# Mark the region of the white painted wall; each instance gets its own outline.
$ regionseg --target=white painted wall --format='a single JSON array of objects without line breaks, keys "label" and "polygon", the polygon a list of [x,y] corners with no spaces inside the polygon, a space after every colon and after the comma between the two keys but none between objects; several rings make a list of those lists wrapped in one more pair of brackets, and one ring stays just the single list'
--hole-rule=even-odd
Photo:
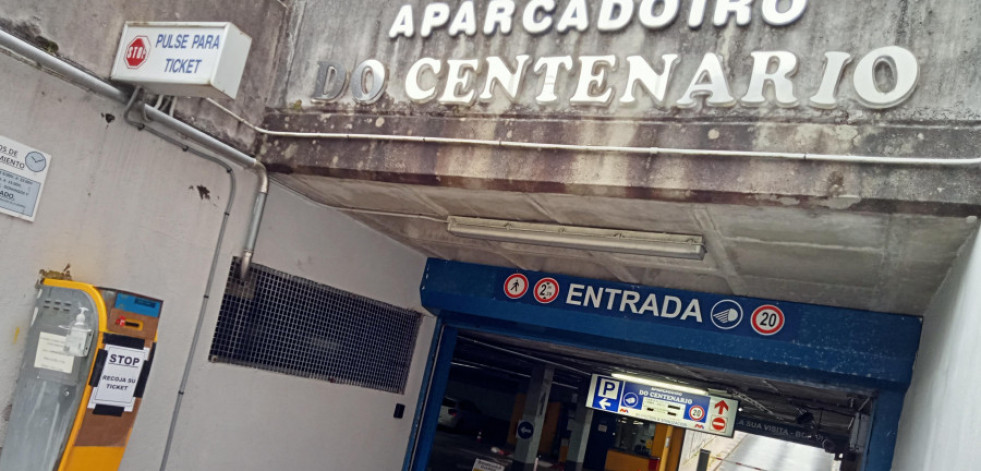
[{"label": "white painted wall", "polygon": [[[122,122],[122,106],[63,82],[9,56],[0,55],[0,134],[52,154],[51,167],[35,223],[0,215],[0,411],[10,404],[24,346],[39,269],[61,269],[70,262],[75,280],[133,291],[164,300],[158,352],[146,393],[121,469],[127,471],[158,468],[178,391],[230,187],[226,171]],[[406,393],[398,395],[206,362],[229,263],[241,248],[252,203],[253,174],[238,170],[238,191],[221,254],[218,279],[212,292],[169,466],[172,470],[350,469],[351,463],[363,463],[362,469],[398,469],[404,455],[434,323],[428,316],[420,331]],[[256,253],[255,262],[400,306],[418,309],[418,287],[425,264],[424,256],[405,248],[333,210],[318,207],[274,183]],[[396,402],[407,404],[404,420],[391,418]],[[7,430],[4,414],[0,414],[0,446]],[[198,195],[198,184],[210,190],[210,200]]]},{"label": "white painted wall", "polygon": [[[206,358],[218,317],[209,313],[181,414],[168,470],[209,469],[226,470],[311,469],[344,471],[354,469],[396,470],[402,467],[434,325],[434,317],[424,317],[405,394],[397,394],[256,370],[247,367],[209,363]],[[418,288],[426,259],[335,211],[324,209],[278,186],[270,195],[255,262],[399,306],[418,306]],[[407,405],[403,419],[392,418],[397,402]],[[224,287],[216,287],[212,297],[219,300]]]},{"label": "white painted wall", "polygon": [[907,393],[901,420],[893,466],[895,471],[957,470],[977,469],[981,460],[981,427],[977,426],[981,418],[981,409],[972,402],[981,390],[981,376],[977,367],[981,361],[981,251],[981,240],[975,235],[965,246],[925,316],[920,348],[914,368],[913,382]]},{"label": "white painted wall", "polygon": [[[0,214],[0,384],[0,410],[9,405],[23,354],[25,333],[29,327],[38,272],[42,269],[60,270],[70,263],[74,280],[141,293],[165,300],[160,328],[160,363],[154,365],[147,394],[137,427],[143,429],[167,416],[172,405],[207,275],[229,186],[224,169],[182,152],[147,133],[137,131],[122,121],[122,106],[91,94],[5,55],[0,56],[0,134],[52,154],[50,170],[34,224]],[[212,199],[202,199],[194,188],[199,184],[209,189]],[[241,216],[229,231],[237,235],[243,232]],[[0,420],[0,437],[6,434],[6,420]],[[105,118],[108,113],[116,118],[109,124]]]},{"label": "white painted wall", "polygon": [[712,458],[709,464],[709,469],[716,469],[721,462],[717,459],[723,459],[735,450],[748,435],[743,432],[735,432],[732,438],[725,437],[690,430],[686,431],[680,458],[679,471],[696,471],[700,449],[710,449]]},{"label": "white painted wall", "polygon": [[[685,432],[685,435],[680,460],[682,464],[686,464],[691,460],[696,459],[702,448],[711,448],[707,445],[718,436],[715,435],[689,430]],[[725,437],[718,437],[722,439]]]}]

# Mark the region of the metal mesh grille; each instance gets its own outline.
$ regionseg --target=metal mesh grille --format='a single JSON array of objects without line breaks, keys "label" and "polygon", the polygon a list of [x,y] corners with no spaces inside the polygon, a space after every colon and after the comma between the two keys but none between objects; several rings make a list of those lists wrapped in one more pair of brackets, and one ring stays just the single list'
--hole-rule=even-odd
[{"label": "metal mesh grille", "polygon": [[212,361],[230,363],[283,373],[399,393],[404,391],[421,317],[418,313],[399,308],[259,265],[252,264],[249,280],[240,283],[236,275],[240,263],[237,258],[232,264],[210,353]]}]

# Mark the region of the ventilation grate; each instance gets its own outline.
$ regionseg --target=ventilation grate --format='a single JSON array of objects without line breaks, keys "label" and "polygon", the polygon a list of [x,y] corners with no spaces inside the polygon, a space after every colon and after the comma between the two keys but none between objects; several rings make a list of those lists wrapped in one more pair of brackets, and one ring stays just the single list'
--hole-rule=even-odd
[{"label": "ventilation grate", "polygon": [[270,371],[398,393],[404,392],[421,317],[418,313],[396,307],[256,264],[251,265],[249,279],[243,283],[236,278],[240,262],[236,258],[230,267],[228,280],[210,353],[212,361],[247,366]]}]

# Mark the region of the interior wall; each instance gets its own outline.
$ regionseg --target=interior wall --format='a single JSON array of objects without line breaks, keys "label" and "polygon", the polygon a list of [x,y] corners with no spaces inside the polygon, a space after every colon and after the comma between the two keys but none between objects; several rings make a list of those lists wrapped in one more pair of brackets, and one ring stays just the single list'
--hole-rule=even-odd
[{"label": "interior wall", "polygon": [[971,404],[981,386],[981,377],[976,366],[981,362],[981,345],[978,341],[978,333],[981,329],[981,240],[976,235],[965,244],[958,259],[924,317],[923,333],[911,385],[907,393],[901,418],[892,469],[899,471],[975,469],[981,460],[981,449],[976,445],[981,439],[981,430],[976,426],[981,416],[981,409]]},{"label": "interior wall", "polygon": [[[689,461],[697,458],[702,448],[707,448],[707,444],[717,437],[714,435],[691,430],[686,432],[681,456],[682,465],[685,465]],[[724,437],[720,437],[721,439],[725,439]]]},{"label": "interior wall", "polygon": [[[216,302],[209,309],[183,405],[167,470],[202,469],[239,470],[294,469],[301,470],[400,469],[404,459],[436,319],[424,315],[415,349],[405,394],[398,394],[207,361],[220,303]],[[275,184],[270,195],[254,262],[401,307],[420,309],[418,289],[426,258],[332,210],[323,208]],[[221,300],[225,283],[216,283],[211,299]],[[393,419],[394,409],[400,403],[406,406],[403,419]]]},{"label": "interior wall", "polygon": [[[50,168],[35,223],[0,215],[0,448],[7,429],[12,396],[23,355],[40,270],[61,270],[70,264],[74,280],[139,293],[163,300],[158,349],[139,414],[120,470],[130,471],[159,468],[207,280],[230,187],[226,170],[124,123],[122,105],[69,84],[13,57],[0,53],[0,134],[51,154]],[[210,299],[168,469],[248,470],[253,469],[351,469],[351,463],[361,463],[363,469],[399,469],[404,456],[435,320],[424,316],[405,393],[399,395],[264,372],[241,367],[207,363],[207,356],[220,305],[227,268],[243,246],[256,181],[253,173],[237,168],[238,190],[221,247],[219,270]],[[335,211],[319,207],[273,183],[255,257],[255,262],[405,308],[420,309],[418,289],[426,258]],[[391,418],[396,403],[406,404],[405,419]]]},{"label": "interior wall", "polygon": [[[12,396],[22,361],[40,270],[60,271],[69,265],[74,280],[134,292],[164,300],[159,329],[159,347],[136,425],[135,441],[149,440],[156,449],[163,442],[205,286],[230,185],[224,169],[184,152],[147,133],[138,131],[123,121],[121,104],[94,95],[4,54],[0,54],[0,131],[2,135],[50,154],[50,167],[34,223],[0,214],[0,412],[0,447],[6,432]],[[238,200],[229,228],[230,240],[226,246],[240,246],[248,207],[247,195]],[[255,184],[244,171],[239,183],[240,190]],[[158,459],[160,451],[146,456],[149,460]]]}]

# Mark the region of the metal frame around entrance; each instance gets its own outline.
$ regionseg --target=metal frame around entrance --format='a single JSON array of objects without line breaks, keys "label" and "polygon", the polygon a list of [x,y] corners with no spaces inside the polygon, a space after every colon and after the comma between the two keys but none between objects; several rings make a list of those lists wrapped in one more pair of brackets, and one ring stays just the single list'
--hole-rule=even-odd
[{"label": "metal frame around entrance", "polygon": [[[788,382],[873,392],[876,397],[871,418],[871,428],[862,464],[862,471],[889,471],[905,392],[910,382],[921,329],[921,319],[917,317],[777,301],[665,289],[511,269],[429,259],[420,289],[423,306],[437,314],[439,319],[427,370],[431,372],[420,396],[415,428],[403,469],[407,471],[423,471],[433,443],[441,400],[446,387],[458,329],[467,329],[560,344]],[[766,306],[776,307],[785,322],[778,332],[764,336],[765,329],[752,328],[751,312],[743,306],[759,310]],[[710,322],[714,310],[727,301],[739,305],[740,318],[729,325]],[[523,275],[525,287],[508,296],[505,282],[514,274]],[[558,295],[539,297],[524,293],[554,282]],[[651,297],[662,300],[646,311],[637,306]],[[597,300],[603,292],[620,294],[619,303],[614,296]],[[628,296],[633,303],[624,303],[625,292],[636,293]]]}]

